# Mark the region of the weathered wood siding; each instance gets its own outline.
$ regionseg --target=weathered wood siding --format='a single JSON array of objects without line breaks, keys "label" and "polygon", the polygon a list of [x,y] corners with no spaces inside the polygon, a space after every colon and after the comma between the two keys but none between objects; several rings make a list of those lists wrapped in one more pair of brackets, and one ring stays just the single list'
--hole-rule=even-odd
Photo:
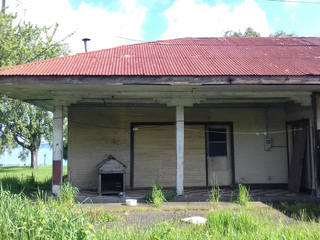
[{"label": "weathered wood siding", "polygon": [[[134,133],[134,150],[135,154],[134,159],[134,183],[135,187],[149,187],[154,183],[158,183],[165,187],[174,187],[176,182],[176,160],[175,129],[175,125],[167,125],[163,126],[159,125],[140,125]],[[205,186],[206,182],[205,155],[205,142],[204,125],[198,126],[186,126],[186,128],[191,127],[192,131],[185,131],[185,148],[184,171],[184,182],[185,186]]]},{"label": "weathered wood siding", "polygon": [[206,167],[205,144],[205,125],[185,125],[185,143],[184,166],[184,182],[185,186],[191,187],[202,186],[202,187],[206,185]]},{"label": "weathered wood siding", "polygon": [[[69,174],[71,182],[76,186],[82,189],[96,189],[98,185],[98,177],[95,165],[111,154],[127,166],[127,186],[129,186],[130,175],[130,122],[175,122],[175,107],[164,107],[153,108],[139,107],[134,108],[120,107],[69,107]],[[262,134],[258,135],[255,133],[265,133],[267,124],[270,132],[285,131],[286,112],[284,107],[268,109],[268,125],[267,121],[266,109],[262,108],[232,109],[202,109],[195,107],[185,107],[185,122],[233,122],[234,136],[235,180],[244,183],[287,183],[288,175],[287,171],[286,142],[285,133],[270,133],[269,136],[273,141],[274,148],[270,151],[264,151],[264,140],[266,136]],[[141,129],[134,132],[135,138],[135,187],[151,186],[154,179],[161,181],[168,186],[175,186],[175,127],[171,125],[158,128],[150,128],[149,132]],[[205,162],[205,140],[204,125],[187,125],[185,129],[185,186],[205,186],[206,175]],[[160,166],[155,160],[152,165],[147,161],[163,154]],[[140,175],[142,171],[147,176],[145,181]],[[153,145],[157,146],[158,150],[148,149]],[[145,165],[149,165],[146,172],[144,172]],[[143,157],[137,159],[139,155]],[[172,143],[172,147],[168,146]]]},{"label": "weathered wood siding", "polygon": [[134,132],[134,183],[135,187],[150,187],[154,183],[158,183],[165,187],[170,187],[175,185],[176,170],[175,151],[175,125],[169,126],[151,125],[147,126],[143,125],[144,126],[137,126],[138,130]]}]

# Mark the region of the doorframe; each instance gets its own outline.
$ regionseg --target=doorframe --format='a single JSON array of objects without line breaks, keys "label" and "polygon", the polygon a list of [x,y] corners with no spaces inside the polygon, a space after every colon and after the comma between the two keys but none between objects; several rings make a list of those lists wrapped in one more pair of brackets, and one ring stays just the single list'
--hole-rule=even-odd
[{"label": "doorframe", "polygon": [[309,159],[305,159],[309,161],[310,167],[311,189],[306,189],[312,191],[312,184],[314,175],[312,167],[312,147],[310,127],[310,119],[299,119],[301,120],[286,121],[286,134],[287,156],[288,180],[289,182],[290,172],[290,167],[291,169],[290,162],[290,156],[289,141],[290,137],[293,141],[294,139],[293,130],[290,135],[289,132],[289,126],[301,124],[305,124],[306,127],[307,125],[307,142],[306,151],[310,152],[309,153]]},{"label": "doorframe", "polygon": [[[209,125],[213,126],[216,125],[221,125],[228,126],[230,130],[230,138],[231,158],[232,180],[232,184],[236,183],[235,182],[235,172],[234,151],[234,141],[233,126],[233,122],[185,122],[184,126],[185,125],[202,125],[204,126],[205,136],[205,154],[204,158],[205,160],[206,182],[206,186],[204,187],[208,188],[209,187],[208,182],[208,173],[207,152],[207,147],[206,127]],[[151,125],[149,126],[156,125],[164,126],[169,125],[175,125],[175,122],[131,122],[130,125],[130,190],[134,189],[134,128],[138,126],[145,125]]]},{"label": "doorframe", "polygon": [[234,151],[234,142],[233,123],[231,122],[210,122],[205,125],[205,132],[206,130],[205,137],[205,142],[206,146],[205,150],[206,166],[206,187],[209,188],[209,179],[208,174],[209,176],[208,167],[208,157],[207,159],[208,151],[207,153],[208,147],[208,138],[207,136],[208,126],[226,126],[229,131],[227,134],[231,134],[229,135],[230,139],[230,143],[227,142],[227,144],[230,144],[230,155],[232,176],[231,180],[231,184],[234,184],[235,182],[235,170]]}]

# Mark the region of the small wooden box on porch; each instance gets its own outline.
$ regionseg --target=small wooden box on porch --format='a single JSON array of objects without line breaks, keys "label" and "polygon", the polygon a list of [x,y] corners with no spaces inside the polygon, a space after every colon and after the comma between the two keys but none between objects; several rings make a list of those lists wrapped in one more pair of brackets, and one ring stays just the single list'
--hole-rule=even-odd
[{"label": "small wooden box on porch", "polygon": [[126,181],[125,177],[126,171],[126,166],[117,160],[111,155],[106,159],[104,160],[100,163],[96,165],[97,170],[98,168],[99,180],[99,185],[98,189],[99,195],[100,196],[103,194],[117,194],[121,192],[125,192],[125,185]]}]

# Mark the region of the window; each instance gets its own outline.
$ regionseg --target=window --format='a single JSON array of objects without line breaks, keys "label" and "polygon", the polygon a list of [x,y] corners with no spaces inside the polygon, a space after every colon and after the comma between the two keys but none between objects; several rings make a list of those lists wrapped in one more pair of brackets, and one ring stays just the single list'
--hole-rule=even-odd
[{"label": "window", "polygon": [[214,128],[208,127],[209,132],[208,133],[208,151],[209,157],[226,156],[227,156],[227,133],[225,128]]}]

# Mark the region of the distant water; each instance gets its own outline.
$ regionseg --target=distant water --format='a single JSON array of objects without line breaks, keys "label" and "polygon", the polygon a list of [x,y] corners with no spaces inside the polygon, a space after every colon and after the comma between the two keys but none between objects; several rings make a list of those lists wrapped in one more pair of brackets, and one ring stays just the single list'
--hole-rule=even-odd
[{"label": "distant water", "polygon": [[[21,166],[25,165],[30,166],[31,164],[31,153],[30,151],[28,157],[25,162],[21,162],[19,158],[18,157],[19,153],[22,149],[22,147],[18,147],[13,150],[12,150],[12,154],[6,153],[0,156],[0,166],[15,166],[19,165]],[[50,145],[45,143],[40,145],[39,154],[39,165],[52,165],[52,150],[50,147]],[[63,161],[63,165],[67,165],[67,161]]]}]

